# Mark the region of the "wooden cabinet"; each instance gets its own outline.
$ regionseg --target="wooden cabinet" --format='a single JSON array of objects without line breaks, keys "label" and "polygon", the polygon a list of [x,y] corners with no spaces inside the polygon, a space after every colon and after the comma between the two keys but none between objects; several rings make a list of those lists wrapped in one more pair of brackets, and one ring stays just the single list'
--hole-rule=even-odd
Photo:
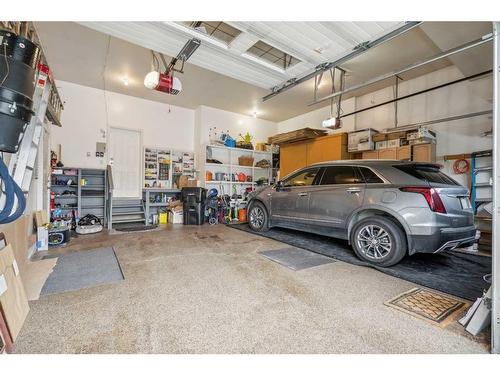
[{"label": "wooden cabinet", "polygon": [[395,150],[397,150],[396,154],[396,158],[399,160],[411,160],[412,154],[410,145],[405,146],[399,147]]},{"label": "wooden cabinet", "polygon": [[436,144],[420,144],[418,145],[413,145],[413,161],[422,162],[435,162],[436,158]]},{"label": "wooden cabinet", "polygon": [[349,159],[349,155],[347,152],[347,133],[341,133],[328,136],[320,137],[310,141],[280,145],[280,176],[283,177],[297,169],[319,162],[334,160],[340,160]]},{"label": "wooden cabinet", "polygon": [[435,144],[422,144],[411,146],[409,145],[396,148],[390,148],[378,150],[368,151],[364,151],[362,155],[362,159],[373,159],[396,160],[409,160],[425,162],[435,162]]},{"label": "wooden cabinet", "polygon": [[373,150],[369,151],[364,151],[362,154],[362,159],[378,159],[379,157],[379,151],[377,150]]},{"label": "wooden cabinet", "polygon": [[308,165],[319,162],[333,160],[338,160],[349,159],[349,155],[347,152],[347,133],[338,134],[317,138],[307,143],[307,163]]},{"label": "wooden cabinet", "polygon": [[386,149],[378,150],[378,153],[379,159],[391,160],[395,160],[397,157],[397,150],[394,148],[389,148],[391,149]]},{"label": "wooden cabinet", "polygon": [[283,177],[287,175],[295,170],[303,167],[307,165],[307,147],[306,143],[301,142],[298,143],[283,145],[280,148],[280,176]]}]

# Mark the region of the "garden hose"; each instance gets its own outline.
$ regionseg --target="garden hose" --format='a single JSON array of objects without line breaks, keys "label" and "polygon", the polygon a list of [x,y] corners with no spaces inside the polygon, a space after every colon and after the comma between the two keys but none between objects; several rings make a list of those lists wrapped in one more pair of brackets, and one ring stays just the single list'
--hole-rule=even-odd
[{"label": "garden hose", "polygon": [[[0,210],[0,224],[6,224],[14,221],[20,217],[24,212],[26,205],[26,201],[23,193],[21,189],[9,174],[8,169],[3,160],[0,157],[0,178],[3,182],[5,190],[4,194],[6,198],[4,207]],[[18,204],[16,209],[14,213],[12,213],[12,208],[14,207],[15,199],[17,197]]]}]

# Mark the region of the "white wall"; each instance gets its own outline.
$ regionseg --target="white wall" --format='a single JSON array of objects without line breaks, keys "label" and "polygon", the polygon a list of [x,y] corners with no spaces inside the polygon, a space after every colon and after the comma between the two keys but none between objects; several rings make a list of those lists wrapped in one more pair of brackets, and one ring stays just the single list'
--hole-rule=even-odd
[{"label": "white wall", "polygon": [[218,109],[206,106],[200,106],[196,111],[196,124],[197,128],[195,132],[196,133],[195,142],[198,146],[209,142],[209,128],[216,127],[218,131],[228,131],[232,137],[238,138],[239,134],[244,134],[248,132],[253,136],[253,142],[267,142],[268,137],[276,134],[278,131],[277,123],[248,116]]},{"label": "white wall", "polygon": [[[491,109],[492,87],[492,80],[491,76],[484,78],[452,85],[404,100],[398,101],[398,126]],[[445,171],[462,183],[468,185],[468,175],[453,175],[452,168],[452,162],[444,162],[442,156],[450,154],[468,153],[492,148],[492,139],[481,135],[492,127],[492,120],[487,115],[474,118],[438,124],[430,127],[437,132],[437,159],[444,165]],[[389,104],[351,116],[342,119],[343,128],[335,132],[357,130],[370,127],[380,131],[395,126],[394,104]],[[399,96],[401,96],[464,77],[455,66],[451,66],[411,80],[399,82]],[[329,107],[325,107],[282,122],[278,123],[278,132],[285,132],[305,127],[321,128],[321,122],[329,116]],[[343,112],[348,113],[354,110],[364,108],[394,98],[393,86],[361,96],[346,100],[342,105]]]},{"label": "white wall", "polygon": [[[287,132],[307,127],[312,128],[322,128],[322,121],[330,117],[330,105],[318,109],[278,123],[278,132],[280,133]],[[341,109],[343,113],[348,113],[355,110],[355,98],[350,98],[342,102]],[[343,131],[350,131],[355,128],[355,116],[350,116],[343,119],[342,120]],[[336,113],[336,108],[334,105],[334,116]]]},{"label": "white wall", "polygon": [[[62,144],[62,161],[66,166],[94,168],[103,168],[108,160],[95,157],[96,142],[106,142],[106,135],[109,127],[119,127],[142,130],[144,146],[170,147],[176,149],[190,151],[194,151],[194,124],[195,110],[174,106],[116,93],[83,86],[59,80],[56,84],[65,104],[65,108],[62,115],[62,128],[53,127],[51,137],[51,148],[57,151],[57,145]],[[91,156],[86,156],[89,151]]]}]

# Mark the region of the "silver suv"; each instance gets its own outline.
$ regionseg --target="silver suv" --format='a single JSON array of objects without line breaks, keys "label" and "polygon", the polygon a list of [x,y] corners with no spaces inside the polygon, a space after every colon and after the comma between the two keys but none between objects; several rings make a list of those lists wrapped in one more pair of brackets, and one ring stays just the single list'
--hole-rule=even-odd
[{"label": "silver suv", "polygon": [[402,260],[407,254],[412,255],[418,252],[435,253],[473,244],[475,236],[472,208],[468,196],[468,190],[442,172],[438,164],[379,160],[346,160],[314,164],[293,172],[275,185],[252,193],[248,205],[248,222],[253,231],[265,231],[272,227],[284,227],[348,240],[358,257],[370,263],[382,266],[391,266]]}]

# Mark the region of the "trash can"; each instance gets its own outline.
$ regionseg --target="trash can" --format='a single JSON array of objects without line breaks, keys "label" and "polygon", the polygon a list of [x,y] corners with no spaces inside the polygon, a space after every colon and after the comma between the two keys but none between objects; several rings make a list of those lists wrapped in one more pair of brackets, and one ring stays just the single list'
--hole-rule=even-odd
[{"label": "trash can", "polygon": [[198,187],[184,187],[181,191],[181,199],[183,203],[183,225],[202,225],[204,222],[204,217],[206,194],[206,189]]}]

